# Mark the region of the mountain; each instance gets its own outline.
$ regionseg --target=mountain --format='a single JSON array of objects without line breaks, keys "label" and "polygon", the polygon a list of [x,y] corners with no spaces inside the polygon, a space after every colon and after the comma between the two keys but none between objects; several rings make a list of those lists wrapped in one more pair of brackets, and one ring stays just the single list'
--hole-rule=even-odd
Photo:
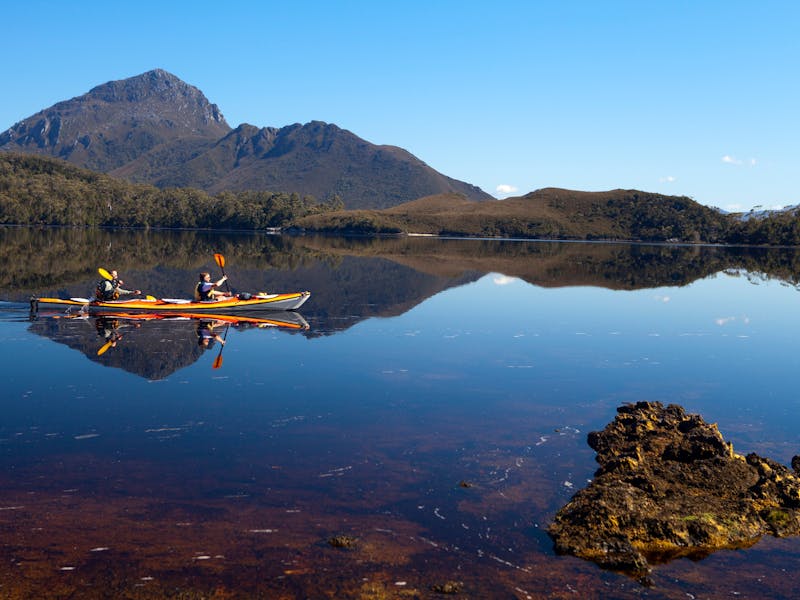
[{"label": "mountain", "polygon": [[169,162],[172,148],[152,152],[110,173],[133,181],[152,183],[160,187],[196,187],[212,193],[253,189],[281,191],[298,191],[324,201],[335,195],[340,196],[348,208],[385,208],[429,194],[431,190],[459,192],[476,200],[493,199],[478,188],[442,175],[406,151],[398,147],[374,145],[335,125],[315,121],[302,125],[297,124],[279,128],[259,128],[246,124],[241,125],[201,153],[177,164]]},{"label": "mountain", "polygon": [[57,104],[16,124],[0,135],[0,150],[42,154],[65,160],[75,165],[141,183],[148,183],[161,187],[193,187],[209,192],[260,190],[296,193],[323,201],[339,195],[347,208],[386,208],[426,195],[455,192],[477,201],[493,199],[478,187],[444,176],[405,150],[394,146],[374,145],[337,126],[317,121],[278,128],[242,124],[232,130],[215,104],[211,104],[201,91],[165,71],[157,69],[138,76],[97,86],[84,95]]},{"label": "mountain", "polygon": [[82,167],[101,172],[110,172],[153,150],[167,146],[197,148],[212,143],[231,129],[216,105],[211,104],[200,91],[162,70],[154,70],[134,78],[105,83],[76,98],[58,103],[18,123],[0,135],[0,150],[37,153],[63,159]]}]

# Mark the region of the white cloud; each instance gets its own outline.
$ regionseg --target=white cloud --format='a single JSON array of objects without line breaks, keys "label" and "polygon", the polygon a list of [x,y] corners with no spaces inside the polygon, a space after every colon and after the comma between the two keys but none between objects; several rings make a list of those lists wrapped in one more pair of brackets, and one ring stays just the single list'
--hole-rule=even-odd
[{"label": "white cloud", "polygon": [[743,315],[740,317],[736,317],[732,316],[719,318],[715,319],[715,323],[719,326],[724,326],[728,324],[737,320],[746,325],[749,325],[750,319],[747,315]]},{"label": "white cloud", "polygon": [[517,281],[517,277],[511,277],[504,275],[497,275],[493,280],[494,285],[508,285]]},{"label": "white cloud", "polygon": [[666,296],[656,295],[655,297],[654,295],[654,299],[659,302],[667,303],[671,301],[671,297],[670,296]]},{"label": "white cloud", "polygon": [[664,176],[666,177],[662,177],[658,180],[662,183],[672,183],[676,181],[676,177],[672,176]]},{"label": "white cloud", "polygon": [[496,187],[496,191],[498,194],[505,195],[514,193],[518,191],[518,187],[508,184],[501,184]]},{"label": "white cloud", "polygon": [[746,161],[737,158],[729,155],[724,155],[721,160],[724,163],[736,166],[741,166],[745,165],[752,167],[756,166],[757,162],[756,158],[751,158]]}]

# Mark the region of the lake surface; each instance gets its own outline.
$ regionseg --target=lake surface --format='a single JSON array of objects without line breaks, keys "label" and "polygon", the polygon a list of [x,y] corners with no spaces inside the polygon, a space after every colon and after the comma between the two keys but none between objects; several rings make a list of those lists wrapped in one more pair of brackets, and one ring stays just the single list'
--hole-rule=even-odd
[{"label": "lake surface", "polygon": [[[160,598],[543,598],[792,598],[799,586],[800,538],[764,538],[748,550],[718,552],[701,561],[677,560],[654,568],[652,588],[574,557],[556,556],[546,529],[554,514],[591,478],[597,466],[585,436],[612,421],[620,404],[642,400],[676,403],[714,423],[739,453],[755,452],[786,464],[800,451],[800,398],[797,394],[800,255],[793,249],[775,250],[472,240],[311,238],[229,234],[0,229],[4,269],[0,280],[0,348],[4,386],[0,401],[0,597]],[[298,317],[283,316],[272,323],[215,324],[225,344],[198,345],[198,322],[191,319],[102,319],[42,311],[29,315],[30,296],[87,296],[98,278],[97,268],[118,269],[127,285],[157,296],[188,297],[200,269],[219,275],[212,253],[223,252],[230,283],[238,291],[312,291]],[[444,597],[431,588],[458,581],[460,593]],[[356,539],[351,549],[330,544],[337,535]]]}]

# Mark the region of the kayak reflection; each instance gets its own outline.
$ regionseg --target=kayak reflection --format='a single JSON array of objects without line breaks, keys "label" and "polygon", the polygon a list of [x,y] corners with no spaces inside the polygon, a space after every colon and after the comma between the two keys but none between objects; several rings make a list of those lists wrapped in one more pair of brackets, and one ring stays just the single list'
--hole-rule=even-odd
[{"label": "kayak reflection", "polygon": [[222,351],[230,329],[239,331],[280,329],[289,333],[306,331],[310,326],[297,311],[269,311],[256,316],[180,314],[129,314],[125,313],[94,315],[53,312],[40,312],[33,317],[29,328],[32,332],[82,352],[90,359],[110,367],[116,367],[150,380],[162,379],[198,361],[206,350],[219,347],[219,353],[212,366],[219,369],[222,365]]}]

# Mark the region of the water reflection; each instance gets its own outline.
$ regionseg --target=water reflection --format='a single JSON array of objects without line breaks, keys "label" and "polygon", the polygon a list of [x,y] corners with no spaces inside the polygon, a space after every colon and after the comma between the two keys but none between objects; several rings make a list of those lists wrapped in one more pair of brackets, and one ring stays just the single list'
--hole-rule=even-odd
[{"label": "water reflection", "polygon": [[[654,569],[655,589],[573,557],[556,555],[546,528],[577,490],[586,488],[597,467],[585,433],[603,428],[621,403],[648,400],[676,402],[716,423],[740,452],[756,452],[787,464],[797,452],[796,333],[799,329],[796,250],[410,239],[363,240],[192,233],[3,230],[0,249],[10,270],[0,272],[0,299],[15,301],[18,319],[0,315],[4,386],[0,401],[0,594],[45,598],[51,591],[76,597],[388,598],[431,597],[448,589],[470,598],[609,597],[794,597],[799,577],[784,570],[800,558],[800,540],[768,537],[744,552],[717,552],[700,562],[676,560]],[[29,295],[88,295],[100,265],[114,265],[148,294],[172,297],[188,295],[200,270],[216,271],[213,252],[225,252],[231,286],[243,290],[312,290],[303,312],[310,329],[242,327],[215,322],[207,351],[201,348],[197,321],[150,319],[103,322],[54,314],[26,320]],[[333,546],[330,540],[355,540],[355,547]]]},{"label": "water reflection", "polygon": [[68,230],[13,228],[0,227],[0,254],[7,269],[0,272],[0,300],[27,302],[30,296],[91,297],[98,266],[113,264],[141,289],[157,297],[183,297],[191,295],[198,271],[220,272],[213,258],[214,251],[225,254],[230,285],[234,291],[265,291],[312,290],[312,296],[302,309],[314,326],[309,335],[320,336],[346,330],[365,318],[398,316],[442,291],[474,282],[487,273],[501,273],[543,288],[589,286],[617,290],[635,290],[667,286],[685,286],[720,272],[747,278],[752,284],[776,279],[791,287],[800,287],[800,250],[793,248],[737,248],[702,246],[667,246],[483,240],[448,240],[424,238],[349,238],[272,236],[234,233]]},{"label": "water reflection", "polygon": [[[160,380],[198,361],[205,352],[219,347],[227,343],[228,331],[232,329],[239,334],[249,331],[281,330],[288,332],[305,332],[310,327],[301,314],[287,311],[267,311],[257,316],[243,316],[223,315],[217,317],[177,315],[108,313],[93,315],[50,311],[33,314],[29,331],[83,353],[90,360],[111,367],[116,367],[150,380]],[[214,363],[214,368],[221,368],[221,349]]]}]

